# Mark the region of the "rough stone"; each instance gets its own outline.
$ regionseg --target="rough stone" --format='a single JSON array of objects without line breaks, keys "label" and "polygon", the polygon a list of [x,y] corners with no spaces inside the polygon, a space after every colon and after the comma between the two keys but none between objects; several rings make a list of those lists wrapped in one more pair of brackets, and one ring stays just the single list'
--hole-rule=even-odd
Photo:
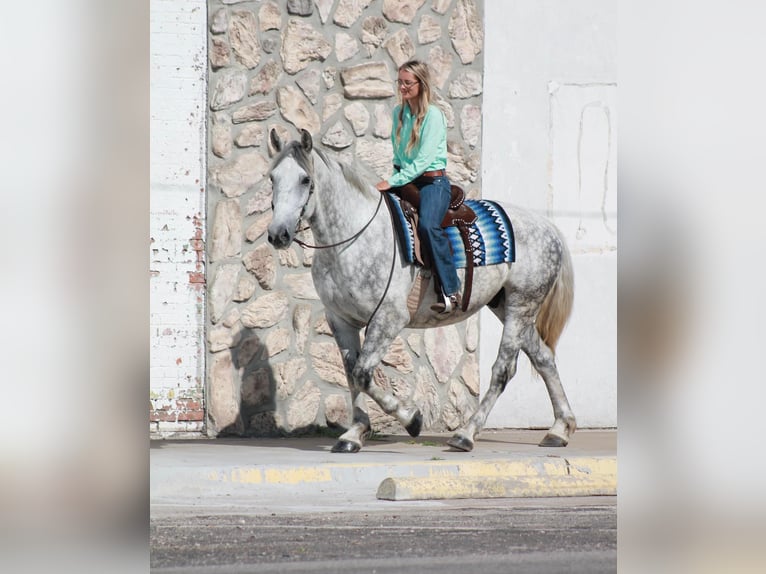
[{"label": "rough stone", "polygon": [[326,397],[324,405],[325,417],[326,423],[330,426],[347,428],[351,421],[351,418],[348,398],[344,395],[334,394]]},{"label": "rough stone", "polygon": [[389,21],[407,24],[412,23],[417,12],[425,3],[426,0],[383,0],[382,13]]},{"label": "rough stone", "polygon": [[310,273],[300,273],[302,274],[291,275],[284,278],[284,283],[287,289],[291,292],[292,296],[298,299],[309,300],[319,300],[319,297],[314,287]]},{"label": "rough stone", "polygon": [[231,116],[223,112],[212,114],[211,130],[212,150],[215,155],[222,158],[226,158],[230,155],[232,150],[231,129]]},{"label": "rough stone", "polygon": [[357,98],[386,98],[394,95],[394,83],[385,62],[370,62],[349,67],[341,70],[340,74],[345,96],[350,99]]},{"label": "rough stone", "polygon": [[320,18],[321,23],[324,24],[327,22],[334,0],[314,0],[318,10]]},{"label": "rough stone", "polygon": [[321,140],[324,145],[336,149],[342,149],[351,145],[354,140],[350,133],[345,128],[341,122],[337,120],[325,133]]},{"label": "rough stone", "polygon": [[243,194],[250,188],[262,180],[269,168],[268,162],[260,153],[247,153],[241,155],[233,161],[211,169],[211,184],[219,187],[226,197],[237,197]]},{"label": "rough stone", "polygon": [[224,8],[219,8],[214,14],[211,20],[211,25],[210,29],[212,34],[222,34],[226,32],[228,28],[228,11]]},{"label": "rough stone", "polygon": [[217,70],[225,67],[229,65],[231,61],[231,50],[229,45],[225,38],[219,38],[213,37],[211,41],[212,46],[211,47],[209,58],[212,70]]},{"label": "rough stone", "polygon": [[243,311],[241,320],[243,325],[250,328],[267,328],[276,324],[282,320],[287,313],[289,302],[287,294],[282,292],[273,292],[262,296],[247,305]]},{"label": "rough stone", "polygon": [[466,355],[460,377],[465,386],[473,396],[478,397],[480,392],[479,373],[479,366],[474,353],[471,353]]},{"label": "rough stone", "polygon": [[273,59],[264,64],[256,75],[252,79],[249,86],[248,95],[264,95],[270,93],[282,75],[282,69],[279,63]]},{"label": "rough stone", "polygon": [[372,16],[367,18],[363,21],[361,35],[361,42],[364,44],[376,47],[382,45],[387,33],[388,25],[384,18],[377,16]]},{"label": "rough stone", "polygon": [[467,185],[476,181],[479,172],[480,164],[480,158],[478,154],[466,154],[463,150],[459,143],[448,140],[447,144],[448,166],[447,171],[450,179],[459,185]]},{"label": "rough stone", "polygon": [[311,103],[313,105],[317,103],[320,86],[320,80],[321,72],[317,69],[305,71],[298,79],[296,83],[300,88]]},{"label": "rough stone", "polygon": [[324,106],[322,114],[322,122],[327,121],[328,117],[329,118],[342,107],[343,103],[343,98],[341,94],[337,93],[333,93],[326,96],[324,100]]},{"label": "rough stone", "polygon": [[481,119],[482,121],[481,109],[479,106],[469,105],[465,105],[461,111],[461,133],[464,141],[472,148],[476,147],[480,140],[481,132]]},{"label": "rough stone", "polygon": [[442,32],[441,22],[436,18],[430,15],[424,15],[421,19],[417,32],[418,42],[421,44],[426,44],[434,42],[441,38]]},{"label": "rough stone", "polygon": [[219,432],[225,431],[236,434],[244,432],[244,425],[241,419],[239,407],[240,403],[238,386],[235,382],[231,355],[230,351],[224,351],[212,355],[209,373],[209,390],[207,404],[207,412],[214,431]]},{"label": "rough stone", "polygon": [[442,110],[445,116],[447,127],[451,128],[455,126],[455,114],[452,106],[447,99],[443,98],[439,93],[434,94],[433,103]]},{"label": "rough stone", "polygon": [[311,314],[311,306],[307,304],[297,304],[294,310],[292,320],[292,326],[295,333],[295,348],[297,353],[302,354],[304,351],[309,332],[309,326]]},{"label": "rough stone", "polygon": [[271,221],[271,215],[267,214],[259,217],[249,226],[245,232],[245,238],[248,242],[253,243],[266,232]]},{"label": "rough stone", "polygon": [[271,54],[277,51],[280,46],[280,36],[266,36],[262,41],[262,47],[263,51],[267,54]]},{"label": "rough stone", "polygon": [[241,327],[241,323],[239,323],[240,318],[241,314],[238,308],[235,307],[228,311],[224,316],[221,322],[224,326],[230,328],[237,324]]},{"label": "rough stone", "polygon": [[333,334],[328,322],[326,316],[321,316],[316,322],[314,326],[314,330],[315,334],[332,336]]},{"label": "rough stone", "polygon": [[394,62],[397,68],[414,57],[416,51],[415,46],[406,29],[402,28],[386,40],[383,45]]},{"label": "rough stone", "polygon": [[237,136],[234,141],[235,145],[240,148],[249,147],[257,147],[262,144],[265,136],[265,131],[263,126],[250,124],[244,126]]},{"label": "rough stone", "polygon": [[313,7],[312,0],[287,0],[287,10],[289,14],[293,15],[306,16],[310,16],[313,12]]},{"label": "rough stone", "polygon": [[407,349],[407,347],[404,341],[401,337],[397,337],[390,346],[386,354],[382,359],[382,363],[393,367],[398,371],[402,373],[411,373],[414,369],[412,358]]},{"label": "rough stone", "polygon": [[461,360],[463,352],[463,348],[457,328],[453,325],[441,327],[426,330],[424,337],[426,355],[433,369],[437,380],[442,383],[446,383]]},{"label": "rough stone", "polygon": [[290,268],[296,268],[300,266],[298,256],[293,249],[289,249],[285,250],[278,250],[279,262],[280,266]]},{"label": "rough stone", "polygon": [[241,392],[242,402],[250,407],[257,407],[266,405],[272,402],[270,377],[268,369],[262,368],[243,376]]},{"label": "rough stone", "polygon": [[413,333],[407,336],[407,342],[410,348],[414,354],[418,357],[420,357],[422,353],[421,349],[422,341],[422,335],[419,333]]},{"label": "rough stone", "polygon": [[276,271],[273,250],[269,245],[264,243],[260,245],[243,257],[243,263],[246,269],[255,276],[261,288],[268,290],[273,289],[276,279]]},{"label": "rough stone", "polygon": [[334,342],[316,342],[311,344],[310,349],[311,362],[314,370],[321,379],[325,382],[344,387],[348,386],[341,354],[337,346]]},{"label": "rough stone", "polygon": [[334,67],[327,67],[322,70],[322,78],[327,89],[332,89],[335,85],[337,74],[337,69]]},{"label": "rough stone", "polygon": [[279,436],[281,427],[281,419],[278,413],[272,410],[262,411],[250,417],[249,424],[249,432],[254,436]]},{"label": "rough stone", "polygon": [[263,4],[259,10],[258,14],[260,25],[260,31],[275,30],[279,30],[281,25],[281,11],[279,6],[276,2],[268,1]]},{"label": "rough stone", "polygon": [[232,120],[235,124],[254,121],[261,121],[267,119],[275,114],[277,110],[276,104],[272,101],[267,100],[253,103],[241,107],[232,114]]},{"label": "rough stone", "polygon": [[452,0],[432,0],[431,9],[435,12],[442,15],[446,13],[450,6]]},{"label": "rough stone", "polygon": [[321,125],[320,118],[314,110],[310,102],[302,95],[300,91],[291,86],[284,86],[277,89],[277,100],[282,116],[299,129],[305,129],[313,134],[318,133]]},{"label": "rough stone", "polygon": [[213,274],[213,279],[208,291],[208,305],[211,321],[214,325],[221,319],[232,297],[240,268],[240,264],[226,264],[218,267]]},{"label": "rough stone", "polygon": [[249,216],[258,213],[262,213],[270,209],[272,195],[271,184],[269,180],[265,179],[260,182],[256,187],[255,192],[246,205],[246,215]]},{"label": "rough stone", "polygon": [[258,64],[260,60],[261,48],[258,38],[257,20],[255,14],[248,10],[234,11],[231,15],[229,29],[229,39],[236,58],[242,65],[249,69],[255,68]]},{"label": "rough stone", "polygon": [[374,116],[375,122],[373,130],[373,136],[381,138],[390,138],[392,129],[392,121],[391,110],[384,104],[376,104],[374,108]]},{"label": "rough stone", "polygon": [[288,349],[290,344],[290,331],[283,328],[279,328],[272,331],[267,335],[265,344],[269,359]]},{"label": "rough stone", "polygon": [[466,350],[472,353],[477,350],[479,343],[479,324],[478,315],[474,315],[465,322],[466,327],[465,332],[465,346]]},{"label": "rough stone", "polygon": [[454,57],[451,52],[447,51],[440,45],[435,45],[429,52],[429,59],[428,59],[433,85],[442,90],[451,73]]},{"label": "rough stone", "polygon": [[241,337],[241,330],[231,329],[224,326],[220,326],[209,329],[207,333],[207,338],[208,348],[210,352],[214,353],[233,347],[238,344]]},{"label": "rough stone", "polygon": [[306,372],[307,366],[306,360],[303,357],[291,359],[284,363],[280,363],[276,365],[274,370],[275,374],[277,399],[283,401],[293,394],[297,384]]},{"label": "rough stone", "polygon": [[448,401],[443,410],[442,417],[446,425],[448,430],[453,431],[463,426],[468,420],[477,407],[477,403],[476,398],[471,395],[463,384],[457,381],[453,381],[449,386]]},{"label": "rough stone", "polygon": [[431,374],[427,367],[421,365],[418,369],[415,379],[415,389],[411,401],[419,407],[423,416],[425,427],[434,430],[440,430],[435,426],[439,419],[441,410],[441,402]]},{"label": "rough stone", "polygon": [[370,114],[364,104],[360,102],[354,102],[345,107],[344,111],[344,115],[351,125],[354,132],[357,137],[364,135],[369,125]]},{"label": "rough stone", "polygon": [[461,74],[450,83],[448,94],[450,98],[456,98],[465,99],[482,94],[482,73],[475,71],[466,71]]},{"label": "rough stone", "polygon": [[242,245],[241,234],[242,217],[238,199],[222,200],[216,204],[210,241],[209,260],[213,262],[230,257],[236,257],[240,254]]},{"label": "rough stone", "polygon": [[259,337],[254,335],[243,340],[236,350],[235,358],[237,362],[235,366],[239,369],[245,369],[252,361],[260,361],[264,359],[266,355],[266,347]]},{"label": "rough stone", "polygon": [[352,58],[354,56],[359,52],[359,46],[356,38],[345,32],[338,32],[335,37],[335,51],[338,62],[342,62]]},{"label": "rough stone", "polygon": [[350,28],[356,21],[367,7],[371,4],[372,0],[340,0],[334,14],[333,22],[336,24],[345,28]]},{"label": "rough stone", "polygon": [[393,160],[393,152],[389,141],[370,141],[361,139],[356,142],[356,158],[368,165],[381,179],[389,177]]},{"label": "rough stone", "polygon": [[476,55],[480,53],[483,46],[484,34],[481,19],[474,0],[456,0],[456,5],[449,23],[449,33],[455,50],[463,64],[468,64],[474,61]]},{"label": "rough stone", "polygon": [[247,301],[255,294],[256,286],[256,281],[249,273],[241,276],[237,284],[234,292],[232,296],[232,301],[241,302]]},{"label": "rough stone", "polygon": [[321,391],[314,383],[308,382],[296,391],[289,404],[286,415],[286,423],[289,430],[293,431],[305,428],[315,424],[321,400]]},{"label": "rough stone", "polygon": [[246,75],[240,71],[224,71],[217,80],[214,88],[210,106],[212,111],[218,111],[224,109],[241,100],[245,95],[247,80]]},{"label": "rough stone", "polygon": [[289,21],[283,37],[282,46],[280,51],[285,71],[290,74],[294,74],[306,68],[311,61],[324,61],[332,51],[332,46],[321,33],[316,30],[309,24],[292,17]]}]

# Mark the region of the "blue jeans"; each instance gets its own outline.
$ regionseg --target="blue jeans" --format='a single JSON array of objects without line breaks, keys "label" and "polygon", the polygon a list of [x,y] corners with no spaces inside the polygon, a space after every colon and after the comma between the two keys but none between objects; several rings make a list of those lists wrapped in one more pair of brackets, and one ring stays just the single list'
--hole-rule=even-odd
[{"label": "blue jeans", "polygon": [[449,206],[451,195],[451,186],[448,177],[436,177],[431,184],[426,185],[420,189],[420,200],[418,230],[420,239],[432,256],[433,266],[442,286],[443,291],[447,296],[459,292],[460,284],[452,257],[450,243],[445,231],[441,228],[441,224]]}]

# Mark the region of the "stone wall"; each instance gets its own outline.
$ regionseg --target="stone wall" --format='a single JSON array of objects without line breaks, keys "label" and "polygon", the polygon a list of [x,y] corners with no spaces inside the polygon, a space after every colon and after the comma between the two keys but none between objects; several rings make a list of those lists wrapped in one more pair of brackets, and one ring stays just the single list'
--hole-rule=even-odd
[{"label": "stone wall", "polygon": [[[348,162],[366,162],[381,178],[390,174],[392,154],[390,142],[391,112],[397,101],[395,85],[398,65],[416,56],[431,65],[437,101],[448,120],[448,175],[474,198],[479,196],[481,125],[483,22],[481,0],[289,0],[285,1],[209,0],[208,5],[209,66],[207,292],[207,434],[280,434],[348,424],[350,400],[341,360],[310,277],[313,253],[296,245],[282,253],[271,249],[264,234],[270,219],[270,184],[266,176],[272,154],[267,135],[273,127],[285,138],[294,139],[303,127],[329,150]],[[425,331],[405,330],[393,345],[375,375],[376,383],[420,405],[429,430],[455,429],[476,406],[479,389],[478,360],[478,317],[460,325]],[[390,432],[402,429],[370,400],[370,415],[375,431]]]}]

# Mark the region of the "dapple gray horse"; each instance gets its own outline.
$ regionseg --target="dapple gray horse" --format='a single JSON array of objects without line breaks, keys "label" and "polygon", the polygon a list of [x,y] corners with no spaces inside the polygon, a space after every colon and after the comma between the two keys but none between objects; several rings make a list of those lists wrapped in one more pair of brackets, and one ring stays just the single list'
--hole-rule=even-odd
[{"label": "dapple gray horse", "polygon": [[[295,238],[301,219],[307,222],[318,246],[333,246],[316,251],[312,265],[313,282],[326,311],[327,319],[343,357],[353,404],[352,424],[332,448],[333,452],[358,452],[371,431],[364,394],[375,400],[386,413],[396,418],[413,437],[420,433],[423,418],[417,405],[406,404],[373,382],[373,372],[402,328],[425,328],[461,322],[487,305],[504,325],[498,356],[493,366],[490,387],[470,420],[447,441],[452,448],[470,452],[496,401],[516,371],[518,353],[522,349],[544,381],[552,403],[555,421],[539,446],[565,446],[577,426],[554,362],[554,347],[571,312],[573,297],[573,275],[571,259],[563,238],[553,224],[542,217],[516,207],[503,206],[513,224],[516,242],[515,263],[476,267],[469,308],[441,315],[429,308],[437,299],[432,288],[412,318],[406,303],[420,269],[404,260],[401,249],[396,248],[389,210],[381,207],[381,195],[357,169],[329,157],[325,152],[314,147],[310,134],[302,129],[300,141],[284,143],[272,129],[269,139],[278,153],[271,168],[273,218],[268,228],[268,241],[277,249],[287,249]],[[366,335],[361,345],[360,330],[366,327]]]}]

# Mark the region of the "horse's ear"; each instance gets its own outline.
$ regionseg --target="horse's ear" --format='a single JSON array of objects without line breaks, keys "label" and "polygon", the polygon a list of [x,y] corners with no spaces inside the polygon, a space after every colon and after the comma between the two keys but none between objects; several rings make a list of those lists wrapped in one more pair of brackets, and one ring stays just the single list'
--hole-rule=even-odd
[{"label": "horse's ear", "polygon": [[275,129],[270,130],[270,140],[272,145],[276,152],[280,152],[282,149],[282,143]]},{"label": "horse's ear", "polygon": [[313,144],[312,138],[309,132],[305,129],[301,129],[301,144],[304,150],[308,153],[312,150]]}]

